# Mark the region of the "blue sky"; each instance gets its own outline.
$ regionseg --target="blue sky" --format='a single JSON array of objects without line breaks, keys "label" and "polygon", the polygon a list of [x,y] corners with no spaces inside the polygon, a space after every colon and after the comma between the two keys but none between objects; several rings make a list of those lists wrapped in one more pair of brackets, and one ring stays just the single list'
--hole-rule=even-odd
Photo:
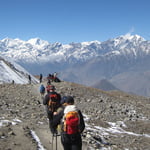
[{"label": "blue sky", "polygon": [[0,40],[1,40],[7,37],[10,38],[18,38],[22,40],[27,40],[38,37],[40,39],[49,41],[50,43],[59,42],[65,44],[73,42],[80,42],[97,40],[101,41],[105,41],[111,38],[114,38],[127,33],[137,34],[143,37],[147,40],[150,40],[150,0],[2,0],[0,4]]}]

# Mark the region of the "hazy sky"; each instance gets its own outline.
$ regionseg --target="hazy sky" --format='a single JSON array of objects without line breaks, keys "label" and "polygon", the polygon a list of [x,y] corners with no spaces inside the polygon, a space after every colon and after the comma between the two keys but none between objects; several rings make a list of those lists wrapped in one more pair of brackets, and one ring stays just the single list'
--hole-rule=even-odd
[{"label": "hazy sky", "polygon": [[73,42],[78,42],[91,41],[96,40],[103,41],[123,35],[127,33],[137,34],[143,37],[147,40],[150,40],[150,0],[1,0],[0,5],[0,40],[1,40],[7,37],[10,38],[18,38],[22,40],[28,40],[31,38],[35,38],[37,37],[43,40],[47,40],[51,43],[56,42],[60,42],[66,44]]}]

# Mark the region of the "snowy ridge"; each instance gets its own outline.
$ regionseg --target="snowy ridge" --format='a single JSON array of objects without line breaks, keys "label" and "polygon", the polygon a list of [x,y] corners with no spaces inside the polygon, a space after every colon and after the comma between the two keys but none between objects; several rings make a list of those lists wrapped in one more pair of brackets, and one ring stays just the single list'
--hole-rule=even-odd
[{"label": "snowy ridge", "polygon": [[36,83],[37,82],[38,82],[36,78],[34,77],[23,68],[19,65],[14,62],[9,60],[9,62],[5,57],[5,59],[1,57],[0,58],[0,83],[12,83],[13,81],[18,84],[25,84],[29,82],[28,80],[28,76],[29,74],[32,78],[32,82]]},{"label": "snowy ridge", "polygon": [[[16,62],[22,61],[20,60],[27,62],[35,62],[39,61],[42,63],[43,61],[46,62],[52,61],[50,62],[56,61],[61,63],[61,61],[67,61],[65,60],[69,59],[72,61],[85,61],[92,58],[96,56],[106,55],[108,52],[112,52],[114,54],[123,53],[121,54],[132,53],[133,50],[135,54],[136,52],[137,54],[137,47],[141,44],[143,45],[146,41],[141,37],[138,35],[134,35],[126,34],[126,35],[118,37],[118,38],[109,40],[104,42],[96,41],[77,43],[71,43],[67,45],[64,45],[60,43],[54,43],[52,44],[46,41],[42,40],[38,38],[31,39],[27,41],[23,41],[18,39],[11,39],[7,38],[0,41],[0,50],[2,55],[14,58]],[[144,48],[140,50],[144,52],[142,53],[149,52],[150,54],[150,50],[148,50],[143,47]]]}]

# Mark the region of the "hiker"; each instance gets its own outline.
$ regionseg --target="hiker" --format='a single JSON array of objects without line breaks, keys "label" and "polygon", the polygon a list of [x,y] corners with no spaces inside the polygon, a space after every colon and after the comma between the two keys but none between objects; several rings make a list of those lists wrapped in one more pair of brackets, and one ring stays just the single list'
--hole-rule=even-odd
[{"label": "hiker", "polygon": [[51,132],[53,133],[55,132],[51,125],[53,117],[53,113],[59,108],[57,107],[61,107],[60,106],[61,95],[55,91],[56,89],[54,85],[51,85],[49,92],[48,94],[47,92],[47,94],[43,100],[43,105],[46,105],[46,108],[47,116],[49,120],[49,127]]},{"label": "hiker", "polygon": [[41,96],[44,96],[45,92],[45,87],[42,83],[40,87],[40,92]]},{"label": "hiker", "polygon": [[48,82],[51,82],[52,78],[52,75],[50,74],[48,74],[47,79]]},{"label": "hiker", "polygon": [[50,87],[54,85],[51,85],[51,81],[49,80],[48,80],[46,88],[47,93],[51,92],[50,91]]},{"label": "hiker", "polygon": [[[60,106],[57,110],[57,111],[54,112],[53,115],[56,115],[63,111],[66,105],[67,105],[65,101],[67,97],[68,96],[63,96],[60,102]],[[56,132],[57,132],[57,134],[60,134],[61,132],[61,128],[62,126],[60,121],[58,125],[54,127]],[[58,131],[56,131],[56,130],[57,130]]]},{"label": "hiker", "polygon": [[52,73],[51,77],[51,81],[54,82],[54,75]]},{"label": "hiker", "polygon": [[85,127],[85,125],[82,113],[81,112],[74,104],[74,98],[72,96],[68,96],[64,99],[63,106],[64,106],[62,111],[58,112],[54,112],[53,120],[52,123],[52,127],[55,129],[61,122],[61,142],[63,146],[64,150],[81,150],[82,148],[82,141],[81,134],[83,131]]},{"label": "hiker", "polygon": [[39,79],[41,84],[42,80],[43,76],[44,75],[40,74],[40,78]]},{"label": "hiker", "polygon": [[53,80],[54,82],[57,77],[57,73],[55,71],[53,74]]},{"label": "hiker", "polygon": [[16,81],[12,80],[12,84],[16,83],[14,82]]},{"label": "hiker", "polygon": [[56,72],[54,72],[52,76],[53,76],[52,79],[53,82],[61,82],[61,80],[57,77],[58,73]]},{"label": "hiker", "polygon": [[28,74],[29,84],[31,84],[31,76],[29,75]]}]

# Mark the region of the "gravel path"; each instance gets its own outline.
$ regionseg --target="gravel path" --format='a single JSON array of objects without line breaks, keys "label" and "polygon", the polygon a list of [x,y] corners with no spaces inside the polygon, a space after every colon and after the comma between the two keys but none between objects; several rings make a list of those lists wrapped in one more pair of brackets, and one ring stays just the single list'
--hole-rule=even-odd
[{"label": "gravel path", "polygon": [[[84,144],[83,149],[84,150],[90,149],[89,146],[96,147],[98,149],[103,148],[113,150],[121,150],[125,149],[132,150],[149,150],[150,144],[150,103],[150,99],[142,97],[139,97],[120,92],[112,91],[114,92],[105,92],[100,90],[82,86],[72,83],[63,82],[59,83],[54,83],[57,91],[62,95],[71,95],[75,97],[76,104],[89,119],[86,122],[87,126],[85,130],[84,135],[83,141],[87,141],[89,144]],[[45,110],[39,92],[39,88],[40,84],[28,85],[18,85],[4,84],[0,86],[0,107],[1,105],[0,114],[1,125],[0,130],[0,150],[36,150],[40,147],[46,150],[52,150],[52,143],[51,145],[52,138],[49,130],[48,123]],[[118,123],[118,126],[128,132],[123,134],[113,133],[103,134],[107,132],[98,133],[97,129],[95,132],[89,130],[89,127],[93,129],[97,126],[101,127],[106,130],[110,128],[109,122]],[[34,133],[37,135],[40,140],[41,144],[37,143],[33,137]],[[62,148],[61,144],[58,137],[58,150],[61,150]],[[98,143],[98,139],[99,135],[104,140]],[[126,127],[121,123],[121,122],[125,123]],[[136,136],[131,134],[129,133],[135,133]]]}]

